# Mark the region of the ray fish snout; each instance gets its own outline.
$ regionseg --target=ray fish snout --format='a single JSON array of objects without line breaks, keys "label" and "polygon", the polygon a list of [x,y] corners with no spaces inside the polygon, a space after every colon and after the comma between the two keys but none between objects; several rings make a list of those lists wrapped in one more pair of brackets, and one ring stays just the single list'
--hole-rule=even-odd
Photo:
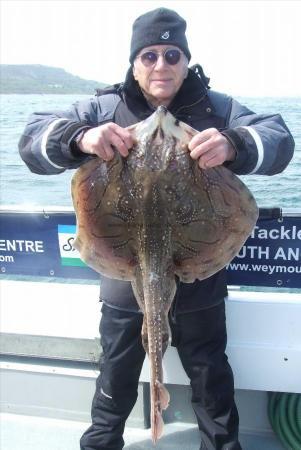
[{"label": "ray fish snout", "polygon": [[158,108],[157,106],[156,112],[157,114],[162,115],[163,115],[163,116],[167,114],[168,110],[166,106],[162,105],[161,104]]}]

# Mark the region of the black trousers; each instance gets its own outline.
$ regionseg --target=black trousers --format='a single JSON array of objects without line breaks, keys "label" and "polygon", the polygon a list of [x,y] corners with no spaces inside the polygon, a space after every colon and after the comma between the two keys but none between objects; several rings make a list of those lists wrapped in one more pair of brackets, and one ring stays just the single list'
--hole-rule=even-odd
[{"label": "black trousers", "polygon": [[[190,379],[192,391],[192,404],[197,420],[202,440],[201,449],[208,450],[242,450],[238,440],[238,415],[234,399],[233,375],[225,354],[226,340],[225,307],[224,302],[216,306],[196,312],[178,315],[175,322],[170,320],[173,344],[177,347],[178,353],[186,373]],[[100,326],[101,341],[103,352],[100,361],[100,374],[96,382],[96,390],[92,405],[92,424],[80,439],[81,450],[120,450],[124,447],[123,435],[125,423],[137,399],[138,382],[145,355],[141,342],[142,315],[136,313],[120,311],[103,305]]]}]

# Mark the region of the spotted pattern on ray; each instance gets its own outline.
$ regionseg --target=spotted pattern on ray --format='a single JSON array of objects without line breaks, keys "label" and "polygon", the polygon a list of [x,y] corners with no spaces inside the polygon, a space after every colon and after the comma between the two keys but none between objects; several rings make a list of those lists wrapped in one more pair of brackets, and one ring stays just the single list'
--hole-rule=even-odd
[{"label": "spotted pattern on ray", "polygon": [[160,107],[148,119],[128,128],[132,134],[135,144],[127,158],[122,158],[118,152],[110,163],[96,158],[83,165],[76,173],[72,181],[72,195],[77,218],[77,236],[74,245],[80,252],[82,259],[95,270],[111,278],[131,281],[135,296],[144,316],[142,331],[142,343],[150,358],[151,381],[151,414],[152,438],[155,443],[160,436],[162,409],[167,406],[168,393],[163,385],[162,358],[168,344],[169,332],[167,315],[176,291],[175,274],[181,281],[190,283],[197,279],[206,279],[222,268],[237,254],[255,225],[258,213],[256,203],[245,185],[232,173],[223,166],[203,171],[189,155],[188,144],[197,131],[176,119],[164,107]]}]

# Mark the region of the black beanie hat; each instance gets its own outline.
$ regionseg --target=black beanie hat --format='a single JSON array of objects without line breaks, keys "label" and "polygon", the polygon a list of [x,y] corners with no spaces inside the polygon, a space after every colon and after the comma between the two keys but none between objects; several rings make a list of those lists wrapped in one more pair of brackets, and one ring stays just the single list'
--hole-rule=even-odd
[{"label": "black beanie hat", "polygon": [[185,34],[186,26],[186,21],[174,11],[166,8],[159,8],[146,13],[137,18],[133,24],[133,28],[129,61],[132,64],[136,56],[140,50],[151,45],[165,44],[175,45],[181,49],[190,61],[191,56]]}]

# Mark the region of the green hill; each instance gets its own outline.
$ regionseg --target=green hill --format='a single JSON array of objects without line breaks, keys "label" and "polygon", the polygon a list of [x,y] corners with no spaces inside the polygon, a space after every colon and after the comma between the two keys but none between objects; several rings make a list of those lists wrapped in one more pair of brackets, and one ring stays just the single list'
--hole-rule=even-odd
[{"label": "green hill", "polygon": [[14,65],[0,64],[0,93],[3,94],[93,94],[96,88],[102,88],[106,86],[105,83],[82,79],[67,72],[64,69],[40,65]]}]

